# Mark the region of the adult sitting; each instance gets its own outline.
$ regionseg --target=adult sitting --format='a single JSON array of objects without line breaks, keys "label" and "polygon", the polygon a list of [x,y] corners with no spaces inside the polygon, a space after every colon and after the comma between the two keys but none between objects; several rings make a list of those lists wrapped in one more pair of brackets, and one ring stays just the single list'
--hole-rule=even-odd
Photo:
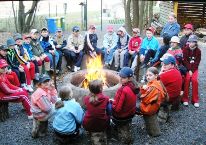
[{"label": "adult sitting", "polygon": [[161,32],[160,36],[163,37],[163,35],[167,34],[170,38],[173,36],[178,36],[178,34],[180,31],[180,26],[177,22],[176,15],[174,13],[170,13],[168,18],[168,22],[163,28]]},{"label": "adult sitting", "polygon": [[167,53],[163,55],[164,56],[160,59],[162,62],[162,66],[161,70],[159,74],[160,79],[164,85],[166,89],[169,96],[169,103],[172,104],[172,105],[174,109],[178,109],[180,101],[180,93],[182,86],[182,78],[181,74],[176,67],[176,61],[175,57],[170,54]]},{"label": "adult sitting", "polygon": [[82,62],[83,56],[83,52],[84,40],[82,35],[80,33],[79,35],[80,28],[78,26],[74,26],[72,29],[72,33],[73,32],[68,38],[68,48],[70,52],[70,55],[72,63],[74,63],[74,66],[73,71],[75,71],[75,72],[81,69],[80,68]]}]

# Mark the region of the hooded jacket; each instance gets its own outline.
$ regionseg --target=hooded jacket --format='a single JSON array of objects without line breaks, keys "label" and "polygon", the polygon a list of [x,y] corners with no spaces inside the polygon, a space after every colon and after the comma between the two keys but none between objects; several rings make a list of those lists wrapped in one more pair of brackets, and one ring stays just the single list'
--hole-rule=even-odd
[{"label": "hooded jacket", "polygon": [[117,91],[115,95],[114,100],[112,104],[112,115],[117,119],[127,119],[133,117],[136,111],[136,105],[137,97],[134,92],[135,90],[135,86],[132,82],[128,82],[120,87]]},{"label": "hooded jacket", "polygon": [[100,94],[97,94],[98,100],[93,102],[90,102],[90,96],[86,96],[83,101],[85,106],[86,106],[86,110],[85,115],[83,121],[83,126],[87,131],[92,132],[98,132],[103,131],[108,127],[109,123],[109,117],[106,112],[107,105],[109,102],[109,97],[102,94],[103,93],[98,93]]}]

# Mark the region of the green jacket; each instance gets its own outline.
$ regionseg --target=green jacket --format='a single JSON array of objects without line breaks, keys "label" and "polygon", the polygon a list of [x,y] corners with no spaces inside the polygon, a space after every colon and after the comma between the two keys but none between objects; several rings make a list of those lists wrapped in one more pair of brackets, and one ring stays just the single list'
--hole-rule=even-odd
[{"label": "green jacket", "polygon": [[15,49],[9,49],[7,52],[7,60],[8,64],[12,67],[10,68],[18,69],[18,68],[20,64],[16,56],[16,54],[14,50]]},{"label": "green jacket", "polygon": [[38,39],[34,40],[36,39],[32,39],[30,43],[30,44],[32,48],[32,50],[31,50],[33,54],[33,55],[38,56],[39,56],[44,53],[44,51],[41,45],[40,46],[40,41]]}]

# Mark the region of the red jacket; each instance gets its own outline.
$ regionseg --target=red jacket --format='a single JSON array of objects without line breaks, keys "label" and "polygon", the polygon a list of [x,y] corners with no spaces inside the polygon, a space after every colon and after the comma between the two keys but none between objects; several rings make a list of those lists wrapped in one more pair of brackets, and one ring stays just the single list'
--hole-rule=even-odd
[{"label": "red jacket", "polygon": [[135,114],[136,110],[136,105],[137,97],[134,92],[135,86],[132,82],[128,82],[128,83],[121,86],[122,87],[118,89],[115,95],[114,100],[112,104],[112,114],[115,118],[119,119],[123,119],[126,118],[131,117]]},{"label": "red jacket", "polygon": [[90,100],[90,96],[86,96],[83,101],[85,106],[86,106],[86,112],[83,121],[83,126],[87,131],[92,132],[97,132],[104,131],[109,125],[109,119],[110,119],[106,112],[107,105],[109,102],[109,98],[108,96],[104,96],[101,92],[100,94],[97,94],[98,98],[98,101],[92,102],[92,103],[88,100]]},{"label": "red jacket", "polygon": [[175,69],[171,69],[160,74],[160,79],[164,85],[166,89],[169,96],[169,102],[173,102],[174,101],[179,97],[182,86],[182,77],[180,73],[177,69],[173,68]]},{"label": "red jacket", "polygon": [[0,99],[4,97],[12,94],[15,93],[20,92],[18,91],[19,87],[12,85],[8,80],[5,74],[0,74]]},{"label": "red jacket", "polygon": [[132,51],[134,51],[138,52],[140,48],[142,41],[141,37],[137,36],[139,37],[132,37],[129,41],[128,49]]},{"label": "red jacket", "polygon": [[188,71],[191,70],[193,72],[197,70],[201,59],[201,50],[198,48],[196,48],[193,50],[190,49],[188,45],[187,47],[183,49],[183,63],[185,67],[186,67]]}]

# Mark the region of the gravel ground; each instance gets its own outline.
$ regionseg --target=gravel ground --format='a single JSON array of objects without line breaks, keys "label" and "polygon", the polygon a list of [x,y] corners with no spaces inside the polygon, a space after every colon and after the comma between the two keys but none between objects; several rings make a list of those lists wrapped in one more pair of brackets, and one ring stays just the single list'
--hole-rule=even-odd
[{"label": "gravel ground", "polygon": [[[188,107],[181,106],[179,112],[172,112],[169,122],[165,124],[160,126],[162,134],[158,137],[154,138],[148,136],[144,127],[144,123],[143,118],[139,117],[135,117],[133,121],[133,130],[135,139],[134,144],[147,145],[206,145],[206,120],[205,122],[206,116],[205,112],[206,108],[206,100],[203,94],[206,94],[206,86],[205,84],[206,78],[204,75],[206,74],[205,70],[206,62],[206,49],[205,51],[206,44],[199,42],[202,52],[202,60],[199,69],[199,84],[200,104],[200,108],[195,108],[191,105]],[[22,104],[18,104],[10,103],[9,110],[10,114],[10,118],[4,122],[0,122],[0,145],[46,145],[46,144],[50,145],[54,145],[52,131],[51,120],[49,126],[48,135],[44,138],[32,139],[31,134],[32,125],[32,121],[27,119],[27,117],[21,105]],[[79,145],[85,145],[89,144],[87,136],[83,135],[82,139],[76,144]],[[118,141],[110,141],[110,144],[114,145],[118,145]]]}]

